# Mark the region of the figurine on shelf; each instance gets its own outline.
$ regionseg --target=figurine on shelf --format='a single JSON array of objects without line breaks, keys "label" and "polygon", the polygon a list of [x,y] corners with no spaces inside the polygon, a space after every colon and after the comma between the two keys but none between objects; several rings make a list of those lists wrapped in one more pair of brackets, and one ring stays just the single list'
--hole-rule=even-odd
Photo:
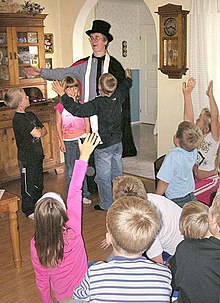
[{"label": "figurine on shelf", "polygon": [[21,6],[22,10],[19,11],[22,13],[26,13],[34,15],[37,14],[41,13],[45,8],[40,6],[41,5],[35,2],[27,1],[25,1],[23,5],[22,3]]}]

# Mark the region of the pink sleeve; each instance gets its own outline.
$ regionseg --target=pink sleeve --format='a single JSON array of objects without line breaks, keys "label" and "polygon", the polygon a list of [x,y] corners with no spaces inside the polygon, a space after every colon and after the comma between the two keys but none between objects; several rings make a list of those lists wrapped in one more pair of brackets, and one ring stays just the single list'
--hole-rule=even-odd
[{"label": "pink sleeve", "polygon": [[63,104],[59,103],[55,106],[55,109],[61,114],[64,108]]},{"label": "pink sleeve", "polygon": [[69,220],[67,223],[69,227],[71,227],[76,233],[77,234],[81,235],[81,224],[82,202],[82,187],[86,172],[88,164],[87,162],[80,160],[76,160],[74,166],[73,174],[72,177],[69,188],[67,200],[67,213]]},{"label": "pink sleeve", "polygon": [[40,292],[41,298],[43,303],[53,303],[50,293],[50,284],[48,272],[46,267],[43,267],[39,262],[38,255],[37,257],[37,252],[35,247],[35,243],[34,239],[31,239],[30,249],[31,251],[31,258],[35,273],[35,276],[36,284]]}]

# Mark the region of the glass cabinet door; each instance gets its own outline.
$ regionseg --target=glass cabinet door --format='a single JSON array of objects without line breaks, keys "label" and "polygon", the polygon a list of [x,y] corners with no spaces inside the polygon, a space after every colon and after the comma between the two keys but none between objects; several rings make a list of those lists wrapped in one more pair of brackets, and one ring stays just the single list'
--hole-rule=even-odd
[{"label": "glass cabinet door", "polygon": [[3,82],[9,82],[9,70],[8,53],[7,36],[7,34],[6,29],[0,28],[0,83]]},{"label": "glass cabinet door", "polygon": [[24,68],[29,67],[39,67],[39,48],[38,41],[39,43],[38,32],[36,31],[19,31],[17,30],[16,34],[17,48],[18,68],[18,72],[19,80],[27,78],[25,73],[24,72]]}]

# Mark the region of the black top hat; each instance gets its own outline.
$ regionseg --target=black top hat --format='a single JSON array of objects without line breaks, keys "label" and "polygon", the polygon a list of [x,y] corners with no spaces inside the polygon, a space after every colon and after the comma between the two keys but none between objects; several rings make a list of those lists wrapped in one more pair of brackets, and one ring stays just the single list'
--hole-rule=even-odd
[{"label": "black top hat", "polygon": [[111,26],[108,22],[101,20],[95,20],[94,19],[92,28],[91,30],[87,30],[86,33],[89,37],[91,33],[99,33],[104,34],[107,38],[109,43],[110,42],[113,40],[113,36],[109,33],[109,31],[111,27]]}]

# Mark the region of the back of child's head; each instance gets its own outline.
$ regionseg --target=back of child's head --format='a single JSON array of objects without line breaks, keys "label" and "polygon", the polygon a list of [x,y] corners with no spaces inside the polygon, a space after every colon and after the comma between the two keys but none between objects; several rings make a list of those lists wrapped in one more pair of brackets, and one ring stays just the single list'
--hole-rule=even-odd
[{"label": "back of child's head", "polygon": [[180,147],[186,150],[187,151],[193,151],[194,149],[199,147],[203,139],[203,134],[200,128],[195,124],[188,121],[183,121],[178,125],[178,129],[176,133],[176,138],[178,139]]},{"label": "back of child's head", "polygon": [[212,204],[209,211],[210,211],[211,217],[214,217],[215,218],[215,222],[217,223],[219,234],[220,232],[220,191],[219,189],[214,199],[213,200]]},{"label": "back of child's head", "polygon": [[34,215],[35,225],[35,244],[40,264],[46,267],[55,267],[63,260],[64,245],[63,232],[66,226],[66,223],[68,219],[67,217],[65,205],[60,195],[50,192],[44,195],[40,198],[36,204],[35,209]]},{"label": "back of child's head", "polygon": [[208,217],[209,207],[206,205],[198,201],[191,201],[193,202],[189,202],[184,205],[182,210],[179,222],[179,226],[181,234],[186,238],[202,239],[205,238],[208,232]]},{"label": "back of child's head", "polygon": [[80,101],[81,95],[80,90],[80,86],[79,81],[75,78],[68,76],[67,77],[63,79],[62,84],[62,85],[64,88],[65,91],[68,88],[74,87],[78,88],[77,91],[77,95],[75,97],[75,101]]},{"label": "back of child's head", "polygon": [[119,198],[125,196],[133,196],[138,197],[145,200],[147,199],[147,194],[143,183],[139,178],[132,176],[118,176],[113,182],[113,201],[114,201]]},{"label": "back of child's head", "polygon": [[153,242],[159,231],[161,226],[161,218],[160,213],[158,213],[155,207],[145,200],[141,199],[141,198],[129,196],[130,197],[122,197],[118,199],[112,204],[107,213],[106,219],[106,223],[107,229],[110,234],[113,247],[121,254],[129,255],[140,254],[149,248]]},{"label": "back of child's head", "polygon": [[17,109],[22,100],[25,93],[23,89],[18,87],[14,87],[9,89],[8,90],[4,96],[4,101],[5,105],[12,109]]},{"label": "back of child's head", "polygon": [[117,80],[112,74],[108,73],[103,73],[99,80],[99,84],[103,93],[108,95],[114,93],[117,87]]}]

